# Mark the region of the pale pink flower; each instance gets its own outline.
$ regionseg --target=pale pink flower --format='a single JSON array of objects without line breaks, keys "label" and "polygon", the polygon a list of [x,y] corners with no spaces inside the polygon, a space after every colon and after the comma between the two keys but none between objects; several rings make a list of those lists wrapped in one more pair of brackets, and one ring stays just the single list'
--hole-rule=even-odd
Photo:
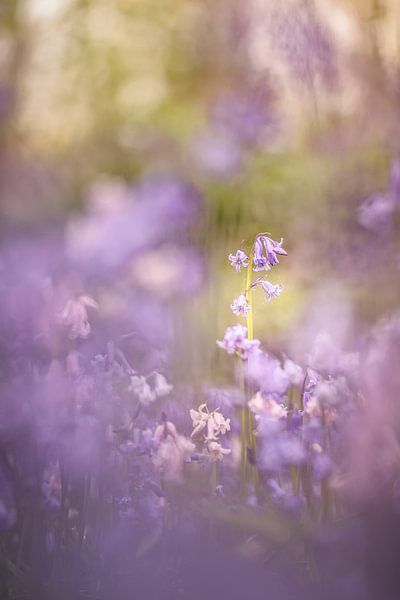
[{"label": "pale pink flower", "polygon": [[281,404],[277,402],[270,396],[263,396],[262,392],[257,392],[253,397],[248,403],[249,408],[257,417],[262,415],[270,418],[274,420],[278,420],[287,416],[287,408]]},{"label": "pale pink flower", "polygon": [[209,460],[212,462],[220,461],[223,460],[224,455],[227,455],[231,453],[230,449],[223,448],[218,442],[214,441],[210,441],[207,446]]},{"label": "pale pink flower", "polygon": [[88,318],[87,308],[92,308],[97,310],[99,307],[98,303],[92,298],[86,295],[82,295],[75,299],[71,299],[67,301],[60,315],[60,319],[64,326],[69,328],[69,339],[75,339],[79,337],[85,338],[89,335],[91,328]]}]

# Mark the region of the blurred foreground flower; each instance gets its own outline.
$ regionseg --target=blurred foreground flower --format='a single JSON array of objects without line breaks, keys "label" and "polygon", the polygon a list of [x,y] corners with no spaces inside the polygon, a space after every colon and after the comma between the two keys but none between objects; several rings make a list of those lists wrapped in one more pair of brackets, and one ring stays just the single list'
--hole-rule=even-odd
[{"label": "blurred foreground flower", "polygon": [[85,338],[89,335],[91,328],[88,318],[87,308],[98,309],[99,307],[96,301],[87,295],[82,295],[75,299],[68,300],[60,315],[60,319],[63,325],[69,329],[69,335],[70,339],[75,339],[79,337]]}]

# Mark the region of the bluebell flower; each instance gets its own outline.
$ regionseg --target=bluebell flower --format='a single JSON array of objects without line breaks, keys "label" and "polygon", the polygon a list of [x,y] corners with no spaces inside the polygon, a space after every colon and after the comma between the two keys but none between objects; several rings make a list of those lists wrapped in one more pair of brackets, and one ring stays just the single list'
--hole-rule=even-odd
[{"label": "bluebell flower", "polygon": [[268,302],[275,298],[277,298],[281,293],[283,289],[283,287],[279,284],[273,284],[266,280],[261,282],[261,284],[263,288],[266,293],[266,299]]},{"label": "bluebell flower", "polygon": [[279,263],[278,255],[286,256],[287,252],[282,248],[283,238],[281,238],[280,242],[276,242],[266,235],[261,234],[256,237],[254,246],[253,261],[254,265],[253,270],[256,271],[268,270]]},{"label": "bluebell flower", "polygon": [[384,193],[380,193],[371,196],[362,203],[358,210],[358,222],[366,229],[378,233],[386,233],[391,230],[392,224],[392,216],[394,208],[394,205],[392,197]]},{"label": "bluebell flower", "polygon": [[235,255],[231,254],[229,256],[229,261],[230,259],[231,266],[235,268],[237,272],[240,272],[242,266],[243,267],[247,267],[249,263],[249,258],[246,254],[246,253],[241,250],[237,250],[236,254]]},{"label": "bluebell flower", "polygon": [[217,340],[217,345],[221,348],[225,350],[229,354],[233,354],[238,349],[242,346],[243,342],[247,337],[247,328],[239,324],[231,327],[228,327],[225,332],[224,337],[222,341]]},{"label": "bluebell flower", "polygon": [[257,238],[255,242],[254,248],[253,261],[254,265],[253,270],[257,272],[259,271],[268,270],[271,268],[266,257],[263,253],[264,248],[259,238]]},{"label": "bluebell flower", "polygon": [[239,324],[238,325],[226,328],[223,341],[218,340],[217,345],[229,354],[233,354],[235,353],[245,360],[250,356],[259,352],[260,352],[260,341],[256,339],[250,341],[247,337],[247,328]]},{"label": "bluebell flower", "polygon": [[234,314],[238,316],[243,315],[241,316],[246,317],[251,308],[247,302],[246,296],[242,294],[237,298],[236,298],[230,306]]}]

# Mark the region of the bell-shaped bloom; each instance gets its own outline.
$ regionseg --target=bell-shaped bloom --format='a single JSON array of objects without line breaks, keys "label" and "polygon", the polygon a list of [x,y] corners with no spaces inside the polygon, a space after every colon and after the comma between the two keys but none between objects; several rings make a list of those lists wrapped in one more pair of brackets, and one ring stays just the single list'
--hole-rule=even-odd
[{"label": "bell-shaped bloom", "polygon": [[283,287],[279,284],[273,284],[266,280],[261,282],[261,284],[263,288],[266,293],[266,300],[269,302],[280,295],[283,289]]},{"label": "bell-shaped bloom", "polygon": [[255,241],[254,247],[253,260],[254,265],[253,270],[256,271],[268,270],[279,263],[278,256],[286,256],[287,252],[282,248],[283,238],[281,238],[280,242],[276,242],[266,235],[258,235]]},{"label": "bell-shaped bloom", "polygon": [[248,312],[252,309],[251,308],[247,301],[246,297],[243,294],[234,300],[230,306],[232,310],[235,315],[240,316],[246,317]]},{"label": "bell-shaped bloom", "polygon": [[263,255],[264,248],[260,238],[257,238],[255,242],[254,248],[253,261],[254,265],[253,270],[257,272],[265,270],[270,270],[271,267],[268,263],[267,257]]},{"label": "bell-shaped bloom", "polygon": [[246,254],[246,253],[241,250],[237,250],[236,254],[230,254],[229,256],[229,260],[231,264],[231,266],[235,268],[237,272],[241,272],[240,271],[242,267],[247,267],[249,264],[249,258]]}]

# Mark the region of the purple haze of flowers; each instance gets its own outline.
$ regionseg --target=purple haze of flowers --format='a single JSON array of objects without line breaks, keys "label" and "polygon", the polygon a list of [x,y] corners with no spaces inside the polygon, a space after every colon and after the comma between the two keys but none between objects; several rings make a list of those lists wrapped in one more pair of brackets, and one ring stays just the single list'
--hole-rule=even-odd
[{"label": "purple haze of flowers", "polygon": [[393,161],[391,166],[389,182],[389,187],[390,193],[397,204],[400,203],[400,159],[398,158]]},{"label": "purple haze of flowers", "polygon": [[264,353],[261,352],[251,358],[248,365],[247,376],[260,390],[266,393],[278,394],[280,396],[286,393],[290,385],[290,380],[286,372],[281,366],[278,360]]},{"label": "purple haze of flowers", "polygon": [[75,264],[87,270],[92,270],[95,265],[97,271],[104,273],[123,266],[133,255],[144,250],[148,250],[185,232],[199,214],[200,206],[200,198],[196,190],[189,184],[178,177],[170,176],[150,176],[141,180],[134,186],[129,186],[121,181],[109,180],[98,184],[91,193],[88,215],[70,223],[67,233],[67,248],[69,256]]},{"label": "purple haze of flowers", "polygon": [[294,76],[308,85],[313,85],[316,77],[328,86],[334,85],[337,78],[336,54],[330,31],[321,21],[314,6],[309,3],[299,2],[286,10],[277,3],[277,8],[273,10],[270,21],[273,40],[275,46],[291,70]]},{"label": "purple haze of flowers", "polygon": [[229,256],[229,260],[231,264],[231,266],[235,268],[237,272],[240,272],[242,267],[247,267],[249,264],[249,259],[245,252],[239,249],[236,253],[234,256],[234,254],[230,254]]},{"label": "purple haze of flowers", "polygon": [[269,132],[273,127],[273,120],[270,109],[268,106],[268,97],[264,90],[256,91],[249,93],[227,93],[218,98],[211,111],[211,121],[215,127],[226,131],[240,142],[247,145],[257,145]]}]

